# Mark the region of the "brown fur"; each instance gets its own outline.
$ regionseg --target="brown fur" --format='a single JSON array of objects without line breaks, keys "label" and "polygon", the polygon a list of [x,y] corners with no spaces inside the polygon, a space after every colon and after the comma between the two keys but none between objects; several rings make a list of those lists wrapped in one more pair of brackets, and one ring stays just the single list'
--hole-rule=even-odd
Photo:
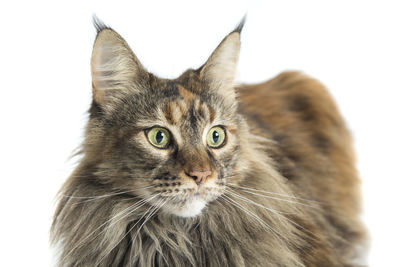
[{"label": "brown fur", "polygon": [[[357,266],[354,262],[358,255],[357,246],[362,244],[364,233],[357,217],[359,210],[359,180],[355,168],[350,136],[335,105],[323,86],[315,80],[296,72],[284,73],[265,83],[232,87],[238,55],[241,26],[226,37],[200,69],[187,71],[175,80],[160,79],[145,71],[124,40],[112,30],[100,25],[92,60],[93,90],[94,96],[82,151],[83,157],[78,167],[62,187],[52,229],[52,242],[60,246],[59,266]],[[161,149],[153,147],[145,137],[149,127],[162,127],[169,130],[172,139],[168,147]],[[207,130],[218,125],[225,128],[226,139],[222,148],[214,149],[207,146],[204,139]],[[209,170],[212,174],[198,186],[189,174],[194,171]],[[191,210],[195,192],[208,204],[197,212]]]},{"label": "brown fur", "polygon": [[[360,242],[363,238],[363,231],[358,219],[360,193],[358,176],[354,166],[354,157],[349,133],[332,99],[322,84],[317,81],[297,72],[286,72],[265,83],[254,85],[242,86],[239,90],[241,97],[241,109],[248,119],[254,126],[254,132],[276,141],[276,145],[266,149],[275,160],[277,167],[290,182],[291,188],[300,196],[320,201],[323,212],[314,213],[309,210],[319,226],[325,231],[326,238],[333,243],[323,246],[319,245],[311,254],[305,254],[310,266],[319,266],[318,253],[327,255],[330,246],[334,247],[334,254],[341,257],[352,257],[354,252],[349,249],[349,244]],[[311,228],[312,233],[318,230]]]}]

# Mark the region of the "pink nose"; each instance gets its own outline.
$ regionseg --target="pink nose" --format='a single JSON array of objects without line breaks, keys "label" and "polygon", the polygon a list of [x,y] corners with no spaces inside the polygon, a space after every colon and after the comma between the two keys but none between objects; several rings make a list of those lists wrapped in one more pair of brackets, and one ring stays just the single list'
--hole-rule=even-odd
[{"label": "pink nose", "polygon": [[207,170],[203,171],[190,171],[187,175],[194,179],[197,185],[201,185],[200,184],[205,182],[205,181],[212,173],[212,171],[211,170]]}]

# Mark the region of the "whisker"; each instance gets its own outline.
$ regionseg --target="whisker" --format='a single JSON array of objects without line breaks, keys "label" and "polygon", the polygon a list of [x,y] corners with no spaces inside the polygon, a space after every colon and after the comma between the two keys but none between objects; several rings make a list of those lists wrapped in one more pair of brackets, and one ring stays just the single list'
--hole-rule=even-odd
[{"label": "whisker", "polygon": [[[117,192],[116,193],[100,195],[96,196],[92,196],[88,197],[80,196],[66,195],[62,194],[61,196],[74,199],[87,199],[86,201],[78,202],[81,203],[87,202],[103,198],[110,197],[114,196],[128,193],[137,191],[139,190],[151,188],[157,186],[155,185],[151,185],[153,186],[148,186],[134,189],[125,191]],[[77,204],[76,202],[75,204]]]},{"label": "whisker", "polygon": [[248,210],[241,205],[237,202],[233,200],[226,195],[221,195],[222,199],[223,198],[249,215],[253,218],[257,220],[260,224],[268,229],[279,239],[279,236],[285,239],[280,233],[275,230],[268,224],[264,221],[258,216],[252,212]]},{"label": "whisker", "polygon": [[[269,208],[264,206],[249,199],[244,196],[234,193],[231,189],[229,193],[233,196],[235,196],[240,199],[248,203],[250,203],[267,210],[279,216],[281,216],[294,225],[309,233],[315,237],[316,237],[314,233],[305,228],[299,224],[283,215],[283,213],[274,209]],[[284,213],[287,214],[292,214],[290,213]]]},{"label": "whisker", "polygon": [[231,183],[227,183],[227,185],[240,189],[248,190],[258,192],[263,193],[280,196],[290,198],[306,201],[310,202],[319,203],[321,202],[315,200],[311,200],[294,196],[284,194],[273,192],[271,192],[263,190],[256,189],[248,187],[239,186]]},{"label": "whisker", "polygon": [[[129,229],[115,245],[103,255],[101,259],[97,262],[96,262],[95,266],[99,266],[102,261],[103,261],[106,256],[110,254],[115,247],[117,247],[120,243],[133,229],[144,217],[152,212],[156,209],[155,206],[150,206],[137,222]],[[162,200],[159,200],[156,204],[157,206],[159,202],[160,204]]]},{"label": "whisker", "polygon": [[[146,217],[144,221],[140,226],[137,231],[134,237],[131,241],[131,242],[133,245],[136,239],[139,234],[140,231],[147,221],[163,207],[168,200],[164,200],[163,202],[162,198],[160,201],[156,203],[155,207]],[[128,233],[133,229],[131,228]],[[164,258],[164,255],[161,256]]]},{"label": "whisker", "polygon": [[[156,194],[147,199],[143,199],[139,201],[133,205],[116,214],[116,215],[109,219],[94,230],[70,250],[67,255],[62,258],[66,259],[72,252],[78,248],[90,237],[97,231],[103,227],[104,226],[111,222],[119,216],[123,214],[128,210],[131,210],[126,213],[126,214],[110,225],[111,226],[133,213],[134,211],[143,206],[158,195],[159,194]],[[104,229],[101,231],[95,236],[92,238],[95,238],[101,234],[101,233],[106,230]]]},{"label": "whisker", "polygon": [[269,196],[264,195],[257,193],[246,190],[242,190],[247,193],[259,196],[266,198],[282,201],[299,205],[310,207],[316,209],[320,208],[319,207],[303,203],[280,198]]},{"label": "whisker", "polygon": [[319,207],[307,204],[292,200],[285,199],[271,196],[260,194],[262,193],[258,193],[243,189],[240,189],[243,191],[247,193],[255,195],[266,198],[271,199],[282,201],[299,205],[310,207],[316,209],[320,208]]},{"label": "whisker", "polygon": [[[107,197],[103,197],[101,198],[89,199],[87,200],[71,203],[71,205],[78,205],[86,203],[97,200],[106,198]],[[141,196],[137,195],[139,196],[133,196],[129,198],[121,199],[118,201],[132,201],[134,199],[141,198],[145,195],[139,195]],[[116,195],[111,195],[114,196]],[[119,193],[118,195],[120,195]]]},{"label": "whisker", "polygon": [[[123,176],[119,175],[109,175],[108,173],[107,177],[112,178],[127,177],[131,177],[137,179],[152,179],[151,176],[152,175],[146,176],[141,176],[121,175]],[[92,178],[95,176],[93,175],[74,175],[71,177],[78,178]],[[100,173],[102,172],[98,172],[96,173]]]},{"label": "whisker", "polygon": [[151,213],[146,216],[146,218],[139,228],[132,241],[132,245],[133,244],[137,237],[141,229],[148,220],[160,209],[161,209],[161,207],[165,205],[165,203],[169,200],[162,200],[162,199],[154,206],[156,207]]},{"label": "whisker", "polygon": [[295,213],[284,212],[280,211],[270,208],[264,206],[258,203],[253,201],[254,200],[249,199],[230,189],[228,189],[227,193],[231,193],[230,194],[247,202],[253,204],[257,206],[278,214],[293,214]]}]

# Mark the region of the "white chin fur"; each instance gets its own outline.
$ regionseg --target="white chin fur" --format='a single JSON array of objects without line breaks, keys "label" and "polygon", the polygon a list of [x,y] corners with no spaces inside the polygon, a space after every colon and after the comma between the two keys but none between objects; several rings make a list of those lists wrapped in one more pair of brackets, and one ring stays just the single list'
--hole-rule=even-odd
[{"label": "white chin fur", "polygon": [[169,211],[175,215],[182,217],[194,217],[200,214],[202,210],[206,205],[206,203],[204,200],[196,198],[195,198],[191,200],[188,200],[184,206],[170,210],[172,211]]}]

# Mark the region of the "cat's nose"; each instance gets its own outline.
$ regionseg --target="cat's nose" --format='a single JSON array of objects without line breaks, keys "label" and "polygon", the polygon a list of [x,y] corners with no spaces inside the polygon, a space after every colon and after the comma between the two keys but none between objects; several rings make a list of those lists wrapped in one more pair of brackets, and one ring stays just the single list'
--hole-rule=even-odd
[{"label": "cat's nose", "polygon": [[190,171],[187,175],[194,179],[197,185],[201,185],[200,184],[205,182],[208,177],[211,176],[212,172],[211,170],[204,170],[200,171]]}]

